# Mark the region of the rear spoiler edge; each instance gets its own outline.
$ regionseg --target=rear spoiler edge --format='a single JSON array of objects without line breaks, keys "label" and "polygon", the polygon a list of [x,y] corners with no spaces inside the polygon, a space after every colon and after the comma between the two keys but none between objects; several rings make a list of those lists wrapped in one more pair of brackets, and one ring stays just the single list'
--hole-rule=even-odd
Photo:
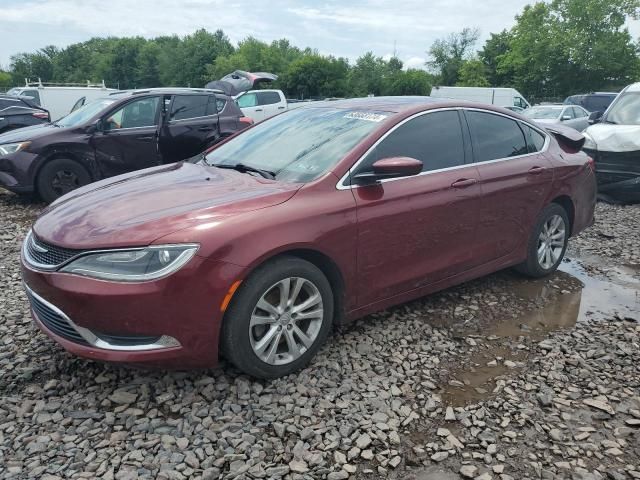
[{"label": "rear spoiler edge", "polygon": [[545,125],[544,129],[553,135],[557,140],[570,148],[577,150],[582,149],[586,139],[580,132],[572,128],[561,125]]}]

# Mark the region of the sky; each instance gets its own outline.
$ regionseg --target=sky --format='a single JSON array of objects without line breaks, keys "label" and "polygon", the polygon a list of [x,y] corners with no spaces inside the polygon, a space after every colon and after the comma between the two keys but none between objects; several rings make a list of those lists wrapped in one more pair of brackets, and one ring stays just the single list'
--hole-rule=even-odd
[{"label": "sky", "polygon": [[[265,1],[223,0],[0,0],[0,66],[8,67],[11,55],[51,45],[62,47],[97,36],[136,36],[150,37],[172,34],[183,36],[201,28],[213,31],[222,28],[234,44],[250,35],[267,42],[280,38],[288,38],[295,46],[316,48],[323,54],[346,57],[352,61],[367,50],[388,59],[395,51],[406,67],[421,68],[427,59],[426,51],[435,40],[466,27],[478,27],[482,35],[477,47],[493,32],[498,32],[513,25],[515,16],[532,0],[273,0]],[[634,22],[629,26],[634,37],[640,36],[640,24]]]}]

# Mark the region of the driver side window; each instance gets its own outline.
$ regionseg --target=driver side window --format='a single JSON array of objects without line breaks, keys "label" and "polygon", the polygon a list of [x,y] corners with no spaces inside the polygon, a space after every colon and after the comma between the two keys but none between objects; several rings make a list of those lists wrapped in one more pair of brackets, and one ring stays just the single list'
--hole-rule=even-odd
[{"label": "driver side window", "polygon": [[158,97],[144,98],[130,102],[123,107],[107,117],[104,123],[104,130],[115,130],[129,128],[151,127],[156,125],[157,121],[157,113],[160,100],[159,96]]},{"label": "driver side window", "polygon": [[459,116],[458,112],[453,110],[423,114],[403,124],[394,130],[372,150],[357,168],[355,173],[368,172],[372,171],[372,165],[378,160],[391,157],[410,157],[423,162],[423,172],[459,166],[465,164],[464,144]]}]

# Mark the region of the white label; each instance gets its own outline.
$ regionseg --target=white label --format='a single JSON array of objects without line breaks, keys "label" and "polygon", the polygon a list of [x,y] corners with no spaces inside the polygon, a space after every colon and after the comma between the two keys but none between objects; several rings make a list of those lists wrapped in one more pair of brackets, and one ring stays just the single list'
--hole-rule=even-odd
[{"label": "white label", "polygon": [[375,122],[380,122],[387,118],[387,115],[367,112],[349,112],[344,118],[356,119]]}]

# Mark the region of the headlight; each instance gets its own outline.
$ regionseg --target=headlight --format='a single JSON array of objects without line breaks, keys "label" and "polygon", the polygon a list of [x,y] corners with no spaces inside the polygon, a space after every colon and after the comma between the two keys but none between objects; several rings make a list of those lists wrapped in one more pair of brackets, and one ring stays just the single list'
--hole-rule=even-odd
[{"label": "headlight", "polygon": [[31,142],[22,142],[6,144],[0,145],[0,154],[5,155],[15,153],[25,149],[29,146]]},{"label": "headlight", "polygon": [[157,279],[168,275],[176,271],[186,264],[195,255],[199,245],[191,244],[177,245],[154,246],[138,249],[105,251],[86,254],[74,260],[62,267],[60,271],[99,279],[126,282],[139,282]]},{"label": "headlight", "polygon": [[592,150],[597,150],[597,145],[590,135],[588,133],[584,132],[583,133],[584,138],[585,136],[585,141],[583,147],[584,148]]}]

